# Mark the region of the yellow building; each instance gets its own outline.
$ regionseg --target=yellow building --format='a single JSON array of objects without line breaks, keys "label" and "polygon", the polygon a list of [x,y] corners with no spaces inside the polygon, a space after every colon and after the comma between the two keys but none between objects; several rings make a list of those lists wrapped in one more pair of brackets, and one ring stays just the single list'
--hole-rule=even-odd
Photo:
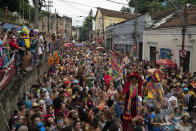
[{"label": "yellow building", "polygon": [[119,23],[125,21],[134,17],[134,15],[132,14],[124,13],[117,11],[106,9],[98,7],[97,10],[95,17],[95,38],[98,39],[100,38],[104,40],[105,36],[105,32],[107,27],[111,25]]}]

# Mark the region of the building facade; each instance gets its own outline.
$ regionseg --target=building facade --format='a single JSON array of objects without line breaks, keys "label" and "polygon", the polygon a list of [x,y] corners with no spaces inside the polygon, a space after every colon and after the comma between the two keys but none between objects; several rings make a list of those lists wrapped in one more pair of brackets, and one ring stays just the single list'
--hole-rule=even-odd
[{"label": "building facade", "polygon": [[48,27],[50,31],[50,33],[54,33],[57,34],[57,33],[63,36],[64,36],[64,37],[66,41],[70,41],[71,40],[72,32],[72,18],[65,16],[56,16],[55,14],[51,14],[49,21],[49,26],[48,23],[48,17],[46,16],[40,19],[39,24],[39,31],[44,32],[48,32]]},{"label": "building facade", "polygon": [[73,40],[77,43],[79,40],[79,28],[77,27],[72,26],[72,40]]},{"label": "building facade", "polygon": [[[164,20],[159,23],[156,23],[154,27],[145,30],[144,32],[144,36],[143,59],[155,62],[160,59],[170,59],[175,62],[176,62],[179,67],[180,65],[180,55],[179,51],[181,50],[182,46],[182,21],[181,14],[183,16],[184,11],[180,11],[181,15],[180,14],[176,14],[172,13],[174,15],[168,15],[173,17]],[[184,58],[183,71],[192,73],[196,72],[196,62],[194,59],[196,56],[196,14],[194,13],[196,10],[196,6],[192,6],[188,8],[188,13],[187,11],[188,17],[187,30],[185,36],[185,49],[188,55]]]},{"label": "building facade", "polygon": [[104,40],[105,38],[105,32],[107,27],[111,25],[116,24],[131,18],[135,16],[134,15],[126,13],[124,13],[117,11],[111,10],[100,8],[98,8],[95,16],[94,29],[95,27],[95,37],[94,35],[95,39],[96,39],[100,38]]},{"label": "building facade", "polygon": [[[106,47],[109,48],[113,48],[122,52],[125,52],[131,56],[134,56],[141,60],[142,60],[143,44],[143,31],[144,33],[146,15],[142,15],[137,17],[137,21],[135,18],[130,19],[125,21],[108,27],[106,31]],[[137,54],[132,54],[134,53],[134,49]]]},{"label": "building facade", "polygon": [[[176,27],[172,27],[174,28],[152,29],[146,30],[144,33],[144,48],[143,59],[156,62],[154,61],[161,59],[169,59],[177,63],[178,66],[180,66],[180,58],[179,51],[181,50],[182,44],[182,36],[181,34],[182,28]],[[184,66],[183,64],[184,70],[184,71],[196,72],[196,61],[193,59],[196,58],[196,26],[191,26],[188,28],[188,32],[185,37],[185,49],[187,52],[187,56],[184,60]]]}]

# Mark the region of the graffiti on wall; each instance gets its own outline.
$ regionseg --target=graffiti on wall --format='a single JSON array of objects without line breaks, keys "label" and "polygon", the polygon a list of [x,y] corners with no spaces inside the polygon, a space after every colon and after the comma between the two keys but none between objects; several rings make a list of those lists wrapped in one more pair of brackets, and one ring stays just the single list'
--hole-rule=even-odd
[{"label": "graffiti on wall", "polygon": [[171,52],[171,49],[165,48],[160,48],[160,59],[167,59],[171,60],[171,54],[170,56]]}]

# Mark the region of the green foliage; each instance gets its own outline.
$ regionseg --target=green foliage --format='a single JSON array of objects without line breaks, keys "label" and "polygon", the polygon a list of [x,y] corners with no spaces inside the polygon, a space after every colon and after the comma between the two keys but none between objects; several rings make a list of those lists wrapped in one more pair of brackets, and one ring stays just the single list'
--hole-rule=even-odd
[{"label": "green foliage", "polygon": [[92,24],[94,18],[93,15],[92,10],[90,10],[89,14],[85,19],[83,23],[83,25],[82,29],[83,33],[82,32],[84,39],[83,40],[85,41],[89,39],[89,35],[90,31],[92,31],[93,26],[93,22]]},{"label": "green foliage", "polygon": [[[167,2],[166,6],[162,6],[161,2],[158,1],[160,0],[129,0],[129,6],[132,7],[136,7],[136,12],[142,14],[148,13],[152,13],[157,11],[166,10],[173,8],[177,8],[179,9],[183,7],[185,3],[185,0],[167,0]],[[188,0],[188,3],[194,5],[196,5],[196,0]],[[120,10],[126,11],[125,7]]]},{"label": "green foliage", "polygon": [[123,6],[120,11],[124,13],[131,13],[131,8],[130,8]]},{"label": "green foliage", "polygon": [[164,7],[162,6],[160,2],[157,1],[159,0],[130,0],[129,2],[129,6],[132,7],[136,7],[136,12],[142,14],[146,13],[150,13],[155,12],[159,10],[163,10]]},{"label": "green foliage", "polygon": [[[23,4],[22,5],[22,0],[4,0],[0,0],[0,8],[5,9],[7,6],[8,8],[8,10],[14,12],[14,11],[19,12],[20,10],[20,8]],[[29,6],[29,0],[24,0],[24,4],[24,5],[28,4]],[[21,3],[19,2],[21,1]]]}]

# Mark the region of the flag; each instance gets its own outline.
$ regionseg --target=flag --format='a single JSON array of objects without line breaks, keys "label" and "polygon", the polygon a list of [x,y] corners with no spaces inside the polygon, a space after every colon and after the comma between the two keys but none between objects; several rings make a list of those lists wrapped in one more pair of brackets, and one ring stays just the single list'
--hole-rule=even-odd
[{"label": "flag", "polygon": [[111,60],[111,67],[115,70],[120,73],[122,73],[122,72],[121,68],[119,64],[117,64],[115,60]]},{"label": "flag", "polygon": [[147,86],[148,88],[148,98],[154,99],[158,99],[157,100],[162,102],[165,103],[166,103],[164,91],[163,90],[160,83],[154,84],[156,83],[151,82],[150,83],[149,82]]}]

